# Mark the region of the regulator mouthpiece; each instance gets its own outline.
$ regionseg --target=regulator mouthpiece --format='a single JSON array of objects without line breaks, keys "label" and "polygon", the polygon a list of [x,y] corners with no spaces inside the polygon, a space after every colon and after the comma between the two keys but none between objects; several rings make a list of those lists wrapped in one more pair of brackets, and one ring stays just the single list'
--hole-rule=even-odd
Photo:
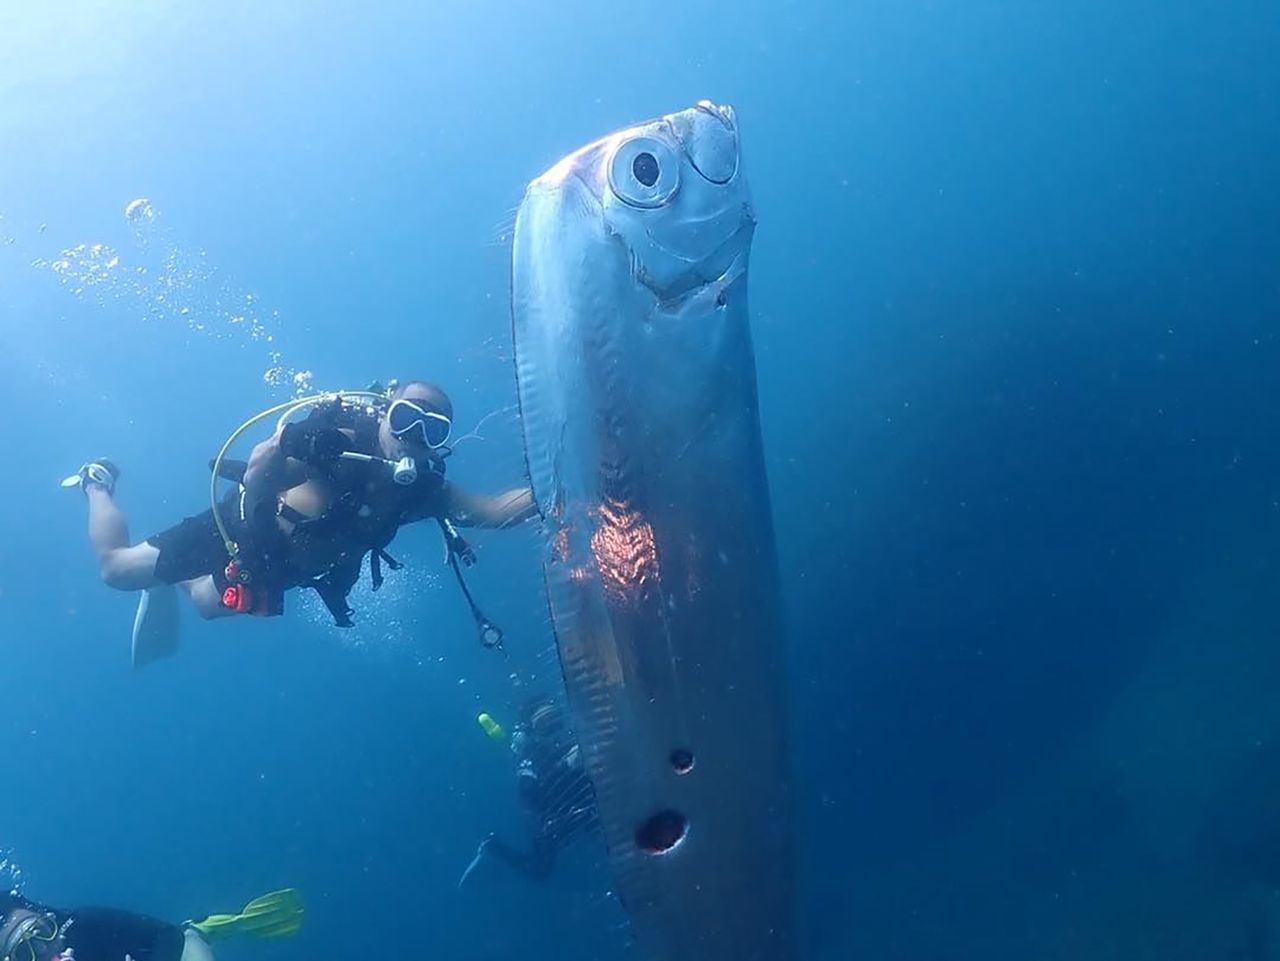
[{"label": "regulator mouthpiece", "polygon": [[413,458],[406,456],[394,463],[392,467],[394,483],[407,486],[416,482],[418,475],[416,464]]}]

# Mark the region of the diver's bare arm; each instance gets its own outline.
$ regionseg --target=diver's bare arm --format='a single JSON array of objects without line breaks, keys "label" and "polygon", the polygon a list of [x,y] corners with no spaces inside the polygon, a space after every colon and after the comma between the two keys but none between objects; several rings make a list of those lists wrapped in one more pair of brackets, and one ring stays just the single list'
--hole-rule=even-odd
[{"label": "diver's bare arm", "polygon": [[455,485],[445,481],[443,492],[446,516],[460,527],[503,528],[514,526],[537,514],[531,488],[516,488],[499,495],[481,495],[466,491]]}]

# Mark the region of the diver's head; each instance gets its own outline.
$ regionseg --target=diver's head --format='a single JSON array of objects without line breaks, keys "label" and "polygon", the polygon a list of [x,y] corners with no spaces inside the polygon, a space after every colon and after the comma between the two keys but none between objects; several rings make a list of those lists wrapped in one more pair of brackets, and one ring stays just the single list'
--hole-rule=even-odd
[{"label": "diver's head", "polygon": [[379,441],[386,458],[397,460],[405,456],[422,459],[432,456],[447,443],[451,430],[453,415],[452,404],[443,390],[435,384],[423,381],[410,381],[397,387],[391,395],[391,402],[382,418],[379,430]]},{"label": "diver's head", "polygon": [[0,927],[0,961],[46,961],[60,952],[62,939],[60,926],[53,915],[25,907],[15,906],[4,915]]}]

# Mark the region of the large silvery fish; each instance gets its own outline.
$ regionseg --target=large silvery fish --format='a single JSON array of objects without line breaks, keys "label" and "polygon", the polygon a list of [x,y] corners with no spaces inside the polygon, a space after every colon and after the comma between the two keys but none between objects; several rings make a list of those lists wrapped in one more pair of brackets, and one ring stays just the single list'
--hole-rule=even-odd
[{"label": "large silvery fish", "polygon": [[608,136],[568,156],[529,186],[517,216],[513,254],[513,323],[519,399],[529,472],[546,531],[545,580],[562,669],[618,888],[645,957],[674,961],[781,961],[795,957],[793,828],[784,698],[782,621],[747,308],[747,267],[755,218],[739,157],[738,131],[732,109],[706,103]]}]

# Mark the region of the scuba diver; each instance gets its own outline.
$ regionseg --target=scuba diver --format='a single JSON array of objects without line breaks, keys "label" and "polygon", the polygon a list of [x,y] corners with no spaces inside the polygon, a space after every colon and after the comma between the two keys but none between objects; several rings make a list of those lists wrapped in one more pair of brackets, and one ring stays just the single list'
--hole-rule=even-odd
[{"label": "scuba diver", "polygon": [[[524,705],[510,740],[510,748],[515,758],[518,797],[529,816],[529,843],[527,848],[516,847],[494,834],[485,838],[458,882],[460,888],[485,857],[495,858],[531,881],[542,881],[550,875],[559,852],[576,838],[592,832],[598,825],[593,788],[584,771],[580,747],[561,707],[550,696],[537,696]],[[481,724],[492,738],[498,729],[486,715],[481,715]]]},{"label": "scuba diver", "polygon": [[[211,508],[139,543],[131,544],[125,518],[114,499],[121,471],[107,459],[86,463],[62,485],[81,488],[88,502],[89,536],[104,583],[121,591],[143,591],[132,635],[135,666],[171,653],[177,649],[177,604],[172,585],[180,585],[206,620],[241,613],[265,616],[282,614],[284,591],[300,586],[315,589],[339,626],[352,626],[347,598],[369,554],[373,589],[382,586],[382,565],[400,567],[385,549],[401,526],[424,519],[436,519],[445,537],[449,559],[487,646],[499,646],[502,635],[475,606],[457,565],[474,563],[474,555],[456,527],[507,528],[536,514],[531,490],[520,487],[494,497],[468,492],[444,478],[453,414],[450,398],[437,385],[415,380],[385,391],[342,392],[289,402],[255,416],[232,434],[211,466]],[[255,446],[247,462],[226,460],[225,453],[244,430],[279,412],[274,435]],[[237,488],[219,501],[215,487],[220,478],[236,482]],[[289,421],[291,413],[311,407],[305,419]]]},{"label": "scuba diver", "polygon": [[197,961],[215,961],[210,942],[226,936],[244,934],[267,938],[288,936],[300,930],[305,912],[300,896],[295,889],[284,889],[261,896],[248,903],[240,913],[212,915],[202,920],[177,924],[116,908],[86,907],[64,910],[33,902],[14,892],[0,895],[0,961]]}]

